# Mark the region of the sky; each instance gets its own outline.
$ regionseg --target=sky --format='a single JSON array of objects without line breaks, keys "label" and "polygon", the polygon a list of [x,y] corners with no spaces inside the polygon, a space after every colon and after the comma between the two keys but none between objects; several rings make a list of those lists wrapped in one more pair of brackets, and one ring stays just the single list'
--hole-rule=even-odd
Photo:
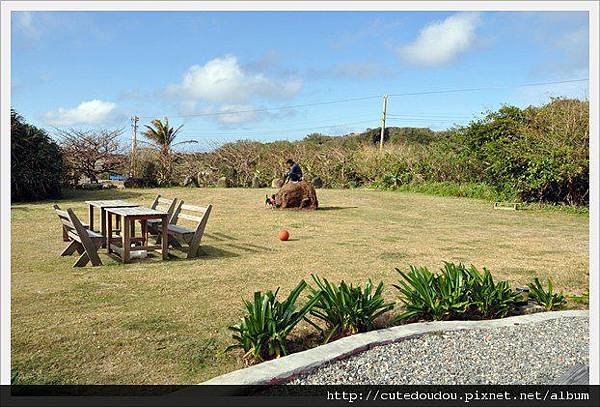
[{"label": "sky", "polygon": [[[139,115],[141,128],[155,118],[168,117],[171,125],[182,125],[181,140],[197,140],[192,149],[203,150],[231,140],[248,139],[264,141],[299,139],[312,132],[337,135],[381,126],[382,96],[388,94],[386,126],[428,127],[439,130],[466,123],[487,111],[507,104],[523,107],[542,104],[552,97],[588,97],[588,81],[518,87],[524,84],[588,79],[588,12],[162,12],[13,12],[11,18],[11,68],[12,106],[30,122],[53,133],[55,128],[124,128],[124,140],[129,138],[132,116]],[[435,93],[431,91],[484,88],[478,91]]]}]

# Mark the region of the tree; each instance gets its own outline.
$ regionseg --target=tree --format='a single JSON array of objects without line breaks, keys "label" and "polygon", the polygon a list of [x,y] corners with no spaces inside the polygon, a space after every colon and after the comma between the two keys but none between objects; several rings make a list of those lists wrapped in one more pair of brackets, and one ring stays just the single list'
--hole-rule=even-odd
[{"label": "tree", "polygon": [[51,140],[45,131],[26,123],[23,117],[11,109],[11,197],[13,201],[46,199],[60,196],[61,191],[60,184],[63,167],[63,162],[60,150],[57,144]]},{"label": "tree", "polygon": [[77,183],[81,176],[88,177],[91,182],[97,182],[99,175],[105,173],[118,172],[122,171],[126,160],[125,156],[121,152],[121,147],[119,139],[124,130],[120,129],[106,130],[108,129],[91,130],[67,129],[69,130],[58,130],[57,134],[61,141],[61,149],[71,178]]},{"label": "tree", "polygon": [[146,129],[144,136],[150,141],[149,144],[155,149],[158,154],[161,167],[158,172],[158,178],[159,185],[169,185],[172,181],[174,156],[173,152],[173,148],[178,145],[193,143],[197,141],[191,140],[175,143],[176,138],[183,125],[175,128],[169,126],[169,122],[166,116],[164,122],[159,119],[152,120],[150,125],[145,125]]}]

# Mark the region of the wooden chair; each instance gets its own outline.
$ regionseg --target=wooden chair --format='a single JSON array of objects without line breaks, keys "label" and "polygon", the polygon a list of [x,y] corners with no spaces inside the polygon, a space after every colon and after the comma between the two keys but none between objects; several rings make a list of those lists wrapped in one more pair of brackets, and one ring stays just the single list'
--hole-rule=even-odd
[{"label": "wooden chair", "polygon": [[72,267],[84,267],[90,260],[93,266],[99,266],[103,264],[98,256],[97,252],[104,242],[104,238],[101,234],[85,228],[71,208],[64,211],[57,205],[52,205],[63,225],[63,229],[71,243],[62,251],[61,256],[67,256],[71,255],[76,251],[81,255]]},{"label": "wooden chair", "polygon": [[[203,235],[213,206],[209,204],[207,207],[202,207],[187,205],[181,200],[175,210],[168,226],[168,230],[169,244],[175,248],[187,252],[187,258],[193,258],[198,257],[200,244]],[[176,224],[180,218],[197,223],[195,230]],[[188,212],[199,213],[199,216],[188,214]],[[187,244],[187,248],[182,247],[182,243]]]},{"label": "wooden chair", "polygon": [[[170,199],[162,198],[160,194],[156,196],[156,197],[150,207],[152,209],[165,210],[169,215],[169,223],[171,223],[171,217],[172,219],[177,203],[177,198]],[[161,220],[147,220],[148,229],[151,234],[159,234],[159,230],[161,225]]]},{"label": "wooden chair", "polygon": [[[65,242],[69,242],[71,239],[69,238],[68,231],[67,227],[63,226],[63,231],[62,235],[64,243]],[[81,222],[82,226],[86,229],[89,229],[89,224]],[[56,209],[61,210],[59,206],[58,208],[58,205],[54,205],[55,210]]]}]

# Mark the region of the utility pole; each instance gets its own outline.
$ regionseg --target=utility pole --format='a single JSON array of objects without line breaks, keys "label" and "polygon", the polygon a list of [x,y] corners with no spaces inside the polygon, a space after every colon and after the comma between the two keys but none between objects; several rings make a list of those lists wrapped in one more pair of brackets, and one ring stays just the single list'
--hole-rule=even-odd
[{"label": "utility pole", "polygon": [[132,178],[137,176],[136,172],[137,168],[137,129],[139,118],[138,116],[134,116],[131,118],[132,128],[132,148],[131,153],[130,174]]},{"label": "utility pole", "polygon": [[387,95],[383,95],[383,104],[382,121],[380,139],[380,151],[384,150],[383,149],[384,140],[385,128],[386,113],[387,103]]}]

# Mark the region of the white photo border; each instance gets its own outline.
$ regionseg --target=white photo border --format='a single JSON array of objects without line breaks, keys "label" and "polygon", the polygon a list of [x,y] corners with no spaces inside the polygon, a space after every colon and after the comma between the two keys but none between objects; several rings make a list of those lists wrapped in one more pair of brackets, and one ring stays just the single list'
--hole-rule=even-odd
[{"label": "white photo border", "polygon": [[1,202],[0,213],[0,258],[1,262],[0,283],[0,384],[10,384],[11,373],[10,322],[11,259],[10,242],[11,237],[10,154],[10,124],[11,90],[11,11],[233,11],[434,11],[587,11],[589,15],[589,91],[590,113],[590,163],[589,248],[590,383],[600,385],[600,368],[599,363],[600,335],[600,269],[599,250],[600,246],[599,199],[600,195],[599,170],[600,149],[599,140],[599,3],[594,1],[375,1],[142,1],[22,1],[9,0],[1,2],[1,38],[0,42],[1,76],[0,128],[2,136],[0,140]]}]

